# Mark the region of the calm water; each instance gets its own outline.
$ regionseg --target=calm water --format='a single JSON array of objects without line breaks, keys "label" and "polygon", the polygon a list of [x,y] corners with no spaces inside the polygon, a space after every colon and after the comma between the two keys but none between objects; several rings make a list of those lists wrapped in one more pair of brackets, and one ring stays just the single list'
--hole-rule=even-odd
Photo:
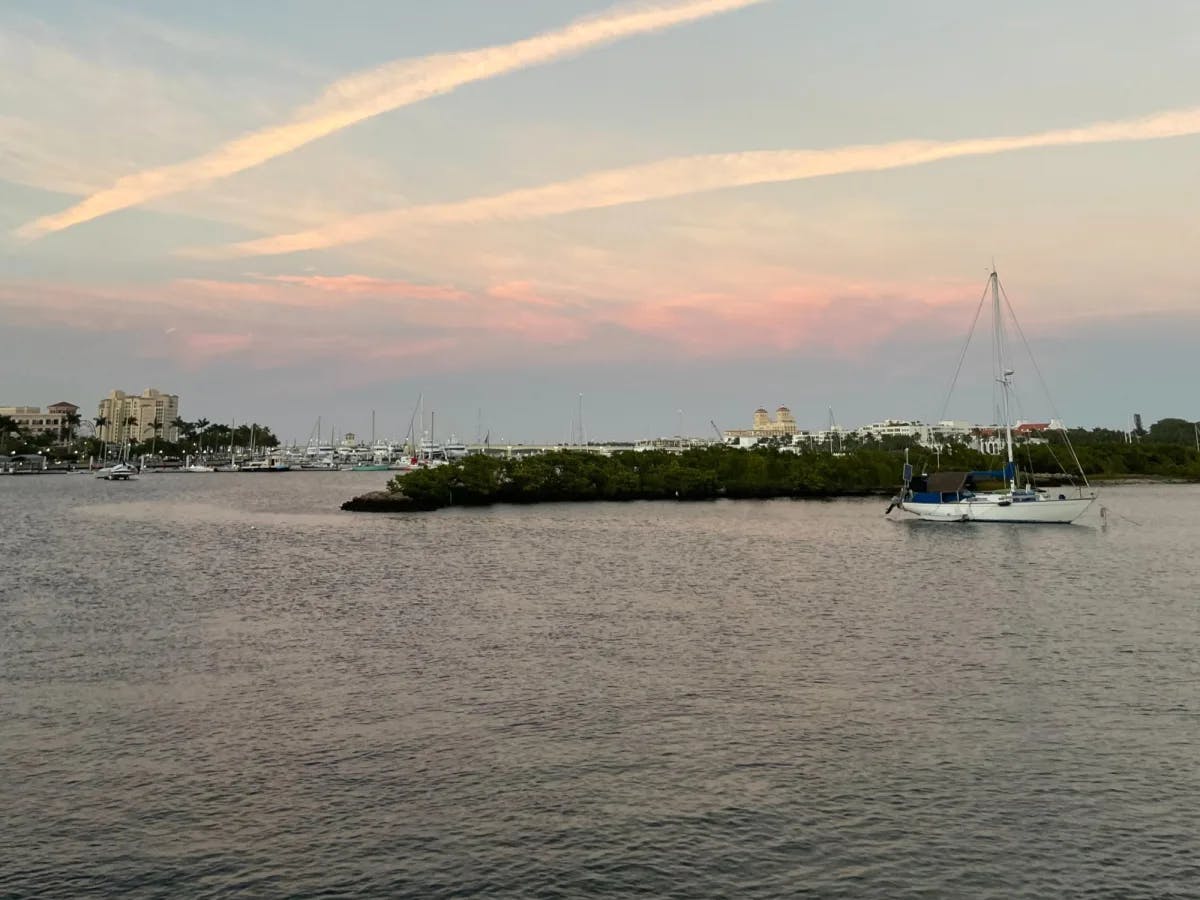
[{"label": "calm water", "polygon": [[884,501],[546,506],[384,517],[337,512],[339,501],[383,482],[378,472],[280,475],[154,475],[123,485],[77,476],[0,478],[0,896],[19,897],[577,897],[1197,897],[1200,889],[1200,487],[1110,488],[1110,526],[1057,527],[902,524],[883,518]]}]

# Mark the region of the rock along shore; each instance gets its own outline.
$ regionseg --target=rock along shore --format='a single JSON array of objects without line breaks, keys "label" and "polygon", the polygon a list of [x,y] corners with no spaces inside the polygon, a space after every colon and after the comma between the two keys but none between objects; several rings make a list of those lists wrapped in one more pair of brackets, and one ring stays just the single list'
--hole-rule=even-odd
[{"label": "rock along shore", "polygon": [[832,500],[841,498],[890,497],[896,492],[883,489],[868,490],[797,493],[786,492],[730,497],[723,495],[704,497],[666,497],[653,495],[606,498],[591,496],[583,496],[575,498],[556,496],[544,500],[528,499],[517,501],[499,500],[487,503],[470,503],[466,504],[450,503],[439,505],[418,503],[402,493],[386,490],[370,492],[353,498],[342,503],[340,508],[345,511],[383,513],[429,512],[453,506],[529,505],[540,503],[573,502],[604,503],[642,501],[647,502],[709,502],[720,499],[765,500],[769,499]]},{"label": "rock along shore", "polygon": [[387,490],[370,492],[353,498],[344,502],[341,506],[341,510],[361,512],[410,512],[420,509],[411,499],[400,493]]}]

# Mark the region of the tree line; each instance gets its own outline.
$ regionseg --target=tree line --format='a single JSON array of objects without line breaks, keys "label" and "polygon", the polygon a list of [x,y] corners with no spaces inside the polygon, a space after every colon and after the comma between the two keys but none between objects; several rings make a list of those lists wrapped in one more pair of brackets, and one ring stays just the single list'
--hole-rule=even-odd
[{"label": "tree line", "polygon": [[[169,425],[178,433],[178,441],[169,441],[164,437],[167,427],[161,422],[139,423],[136,417],[131,416],[120,422],[126,432],[151,431],[140,439],[129,441],[129,452],[134,455],[154,454],[168,456],[228,453],[231,447],[236,451],[251,447],[272,448],[281,443],[268,426],[254,423],[233,427],[201,418],[195,421],[176,418]],[[101,441],[99,437],[112,423],[102,415],[85,421],[76,412],[63,416],[63,425],[57,432],[31,433],[10,416],[0,414],[0,450],[6,454],[39,452],[51,459],[77,457],[81,455],[104,456],[113,445],[111,441]],[[81,435],[81,426],[91,433]]]},{"label": "tree line", "polygon": [[[608,457],[572,449],[512,459],[473,455],[444,466],[419,469],[396,477],[388,484],[391,492],[405,496],[413,509],[428,510],[449,506],[571,501],[798,497],[807,498],[895,493],[900,485],[904,451],[861,447],[837,454],[814,449],[796,453],[769,446],[744,449],[716,445],[674,453],[663,451],[619,451]],[[1191,446],[1161,442],[1127,443],[1123,442],[1073,447],[1089,480],[1129,476],[1156,476],[1200,481],[1200,454]],[[1016,454],[1022,482],[1047,485],[1079,480],[1071,449],[1061,437],[1057,442],[1024,443]],[[1001,461],[960,444],[949,444],[938,453],[922,448],[908,455],[916,471],[990,471],[1003,467]]]}]

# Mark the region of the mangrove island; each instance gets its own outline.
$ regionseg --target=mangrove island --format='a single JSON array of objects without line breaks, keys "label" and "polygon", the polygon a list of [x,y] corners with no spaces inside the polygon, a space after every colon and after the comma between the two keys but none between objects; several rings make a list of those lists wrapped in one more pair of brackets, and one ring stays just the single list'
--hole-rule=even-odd
[{"label": "mangrove island", "polygon": [[[501,503],[522,504],[550,502],[804,498],[808,499],[895,494],[899,488],[906,448],[917,471],[950,470],[982,470],[994,468],[995,458],[958,444],[947,445],[937,456],[927,448],[894,446],[889,448],[859,447],[840,453],[783,449],[771,446],[742,449],[716,444],[679,453],[663,451],[619,451],[607,456],[581,449],[555,451],[516,459],[477,454],[440,466],[417,468],[393,478],[386,489],[357,497],[341,505],[344,510],[389,512],[428,511],[450,506],[481,506]],[[1090,479],[1099,481],[1134,477],[1200,481],[1200,452],[1180,443],[1151,442],[1127,443],[1089,441],[1085,432],[1071,435],[1081,466]],[[1070,451],[1061,435],[1050,442],[1021,446],[1017,463],[1022,480],[1049,487],[1071,481],[1062,471],[1070,466]]]}]

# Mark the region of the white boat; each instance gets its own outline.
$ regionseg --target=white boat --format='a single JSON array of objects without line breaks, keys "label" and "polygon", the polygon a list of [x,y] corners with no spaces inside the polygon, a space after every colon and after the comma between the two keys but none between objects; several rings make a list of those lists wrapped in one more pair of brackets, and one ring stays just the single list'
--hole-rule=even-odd
[{"label": "white boat", "polygon": [[310,457],[306,457],[300,464],[301,469],[307,471],[336,471],[340,468],[331,455],[318,458]]},{"label": "white boat", "polygon": [[[1034,523],[1070,524],[1082,516],[1098,496],[1090,487],[1080,466],[1081,486],[1077,488],[1045,490],[1029,485],[1019,486],[1014,462],[1011,418],[1010,414],[1013,371],[1004,356],[1006,346],[998,277],[994,268],[989,277],[993,316],[995,358],[999,371],[996,379],[1002,390],[1005,444],[1007,461],[1001,470],[966,472],[940,472],[914,476],[911,465],[905,462],[902,492],[887,509],[897,508],[927,521],[943,522]],[[978,490],[976,484],[996,481],[1003,486],[996,490]],[[1067,445],[1078,467],[1079,462],[1067,439]]]},{"label": "white boat", "polygon": [[241,465],[240,472],[275,472],[290,471],[291,466],[277,457],[269,456],[261,459],[254,459]]},{"label": "white boat", "polygon": [[99,469],[96,473],[96,477],[101,479],[113,481],[121,481],[136,480],[137,471],[134,467],[122,462],[119,462],[113,465]]},{"label": "white boat", "polygon": [[1004,475],[1004,472],[936,472],[931,475],[912,477],[903,496],[896,505],[901,510],[928,521],[945,522],[991,522],[1069,524],[1084,514],[1097,497],[1094,491],[1085,494],[1081,488],[1074,497],[1057,490],[1015,487],[1015,481],[1009,481],[1006,489],[995,491],[976,491],[973,484],[984,476]]},{"label": "white boat", "polygon": [[198,462],[193,462],[191,456],[185,460],[185,464],[180,471],[191,473],[211,473],[216,471],[214,467],[205,465]]},{"label": "white boat", "polygon": [[418,456],[425,459],[432,458],[445,458],[445,448],[441,443],[436,441],[427,433],[422,438],[418,446]]}]

